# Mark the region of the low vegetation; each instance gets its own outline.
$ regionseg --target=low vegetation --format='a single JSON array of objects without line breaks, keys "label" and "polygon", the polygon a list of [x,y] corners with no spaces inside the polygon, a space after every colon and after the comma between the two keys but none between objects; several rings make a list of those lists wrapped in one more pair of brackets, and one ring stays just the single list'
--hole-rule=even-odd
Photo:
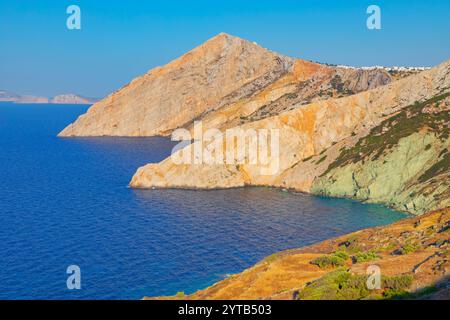
[{"label": "low vegetation", "polygon": [[408,295],[407,289],[411,286],[413,279],[412,275],[402,275],[390,277],[382,277],[381,282],[381,288],[378,290],[372,290],[368,289],[367,282],[368,277],[364,275],[356,275],[347,270],[341,268],[327,274],[321,278],[306,285],[304,289],[294,295],[296,299],[305,300],[356,300],[372,298],[373,299],[392,299],[404,297]]},{"label": "low vegetation", "polygon": [[349,257],[347,253],[343,251],[337,251],[333,253],[333,254],[321,256],[311,261],[311,264],[316,265],[321,268],[335,267],[344,266],[346,262]]},{"label": "low vegetation", "polygon": [[413,253],[420,249],[420,246],[416,244],[406,244],[399,249],[394,252],[395,254],[404,255],[408,254]]},{"label": "low vegetation", "polygon": [[375,260],[380,259],[380,257],[376,252],[375,250],[368,250],[370,251],[363,252],[359,252],[355,254],[352,258],[353,262],[355,263],[359,263],[371,261]]}]

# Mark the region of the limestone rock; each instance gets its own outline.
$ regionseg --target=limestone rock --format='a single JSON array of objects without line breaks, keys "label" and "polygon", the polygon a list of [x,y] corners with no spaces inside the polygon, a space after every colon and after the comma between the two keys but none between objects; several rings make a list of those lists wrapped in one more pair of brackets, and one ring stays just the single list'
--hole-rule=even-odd
[{"label": "limestone rock", "polygon": [[299,107],[301,105],[334,97],[341,97],[377,87],[392,82],[392,77],[387,71],[380,69],[363,70],[333,67],[287,57],[270,51],[248,41],[222,33],[165,66],[156,68],[136,79],[121,89],[95,104],[75,122],[61,132],[59,136],[147,136],[168,135],[176,128],[190,128],[195,120],[203,120],[205,128],[209,127],[223,129],[260,119]]},{"label": "limestone rock", "polygon": [[237,100],[269,84],[287,73],[294,66],[294,59],[275,54],[252,43],[226,34],[220,34],[202,45],[163,67],[155,68],[94,105],[74,123],[61,132],[60,136],[149,136],[164,135],[179,127],[191,122],[205,113]]}]

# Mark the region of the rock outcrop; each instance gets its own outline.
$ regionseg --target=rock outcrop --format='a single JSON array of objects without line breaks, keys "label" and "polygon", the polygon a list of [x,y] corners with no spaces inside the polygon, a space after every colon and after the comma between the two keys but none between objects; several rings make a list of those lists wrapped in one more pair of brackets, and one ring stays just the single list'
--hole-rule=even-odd
[{"label": "rock outcrop", "polygon": [[334,97],[345,96],[381,86],[391,82],[393,78],[390,73],[382,69],[365,70],[333,67],[284,56],[270,51],[248,41],[222,33],[165,66],[156,68],[137,78],[121,89],[95,104],[75,122],[60,132],[60,137],[75,136],[149,136],[168,135],[176,128],[190,128],[195,120],[202,120],[205,127],[223,129],[260,119],[292,109],[304,104]]}]

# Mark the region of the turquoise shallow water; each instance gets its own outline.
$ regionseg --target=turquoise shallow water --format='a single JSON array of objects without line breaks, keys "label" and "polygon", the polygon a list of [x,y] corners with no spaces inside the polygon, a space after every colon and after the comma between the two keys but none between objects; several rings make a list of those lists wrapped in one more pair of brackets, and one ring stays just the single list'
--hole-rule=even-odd
[{"label": "turquoise shallow water", "polygon": [[[159,161],[169,155],[173,144],[163,138],[115,138],[59,139],[57,133],[86,110],[87,106],[17,105],[2,103],[0,110],[0,299],[138,299],[145,295],[159,295],[174,294],[178,291],[190,292],[211,284],[228,274],[238,272],[277,251],[302,246],[363,228],[390,223],[406,216],[379,206],[362,204],[344,199],[329,199],[262,188],[209,191],[177,190],[134,190],[126,187],[137,167],[147,163]],[[82,290],[71,291],[66,288],[66,267],[73,264],[80,266]]]}]

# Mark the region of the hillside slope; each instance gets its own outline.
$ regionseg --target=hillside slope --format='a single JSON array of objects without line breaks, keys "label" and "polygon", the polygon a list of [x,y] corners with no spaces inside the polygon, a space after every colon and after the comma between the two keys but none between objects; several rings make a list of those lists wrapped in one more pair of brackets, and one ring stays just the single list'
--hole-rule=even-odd
[{"label": "hillside slope", "polygon": [[[328,299],[335,300],[411,298],[420,299],[433,298],[450,299],[448,287],[450,283],[450,257],[449,253],[450,207],[418,217],[403,220],[388,226],[367,229],[299,249],[284,251],[268,257],[254,266],[238,274],[233,275],[207,288],[188,295],[179,294],[172,297],[161,297],[155,299],[174,299],[199,300],[212,299],[218,300],[237,299],[294,299],[313,300]],[[376,290],[368,290],[366,284],[367,278],[367,268],[372,265],[378,266],[381,273],[381,287]]]}]

